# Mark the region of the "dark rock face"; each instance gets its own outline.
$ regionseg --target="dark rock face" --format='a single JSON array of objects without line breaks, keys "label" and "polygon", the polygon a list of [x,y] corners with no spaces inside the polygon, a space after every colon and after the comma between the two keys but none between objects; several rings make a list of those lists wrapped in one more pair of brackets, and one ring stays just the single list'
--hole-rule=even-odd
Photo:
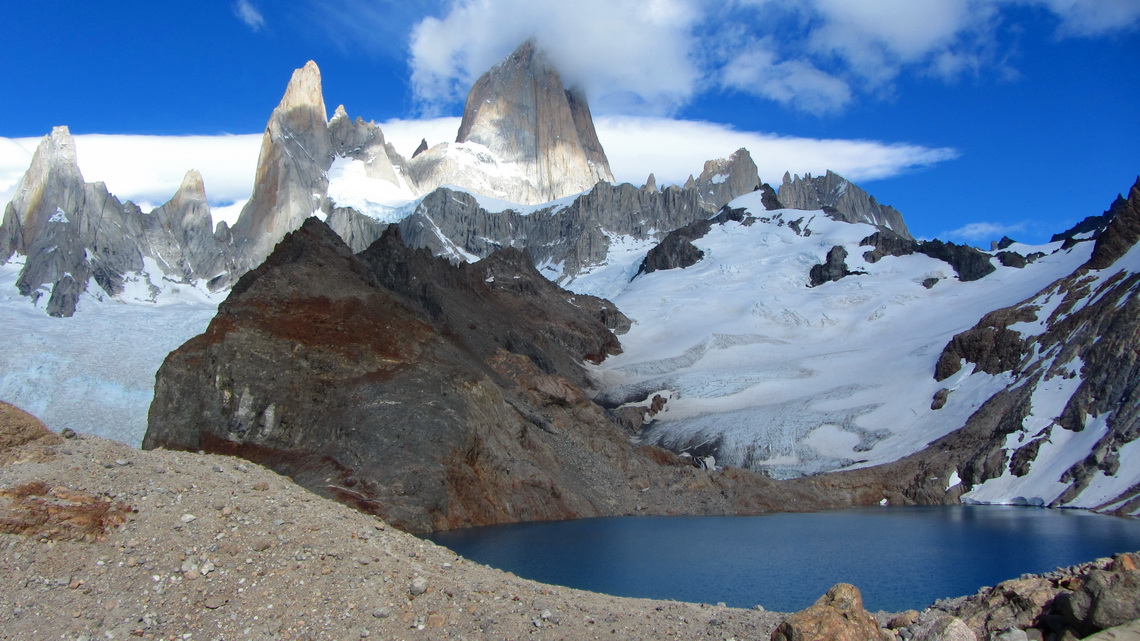
[{"label": "dark rock face", "polygon": [[[558,468],[553,450],[532,433],[557,430],[556,421],[539,410],[549,403],[565,414],[589,405],[577,388],[558,375],[544,372],[526,356],[498,346],[502,342],[524,353],[543,341],[571,344],[598,358],[617,346],[611,333],[583,311],[560,298],[559,312],[545,307],[543,321],[554,326],[560,315],[569,329],[547,338],[512,289],[523,288],[538,297],[551,285],[532,270],[520,278],[511,268],[527,266],[515,256],[459,271],[425,253],[406,249],[393,232],[380,241],[366,260],[357,259],[328,227],[312,219],[281,243],[265,264],[240,279],[207,332],[173,353],[161,369],[144,446],[233,452],[268,463],[321,493],[350,500],[376,511],[403,528],[419,530],[505,520],[564,518],[597,513],[601,496],[570,490],[574,484],[544,471]],[[441,325],[435,319],[464,304],[482,305],[484,314]],[[551,371],[575,375],[570,354],[542,362]],[[434,274],[415,274],[411,265],[438,265]],[[384,261],[384,250],[398,251],[408,262]],[[466,295],[450,296],[457,280],[473,289]],[[506,383],[525,376],[533,390]],[[384,288],[380,282],[402,283],[403,293]],[[446,282],[433,281],[445,268],[452,274]],[[502,308],[504,298],[520,306],[516,310]],[[496,269],[504,283],[487,282]]]},{"label": "dark rock face", "polygon": [[554,206],[528,214],[521,214],[514,211],[488,212],[470,195],[441,188],[425,197],[417,211],[400,223],[405,241],[415,247],[426,247],[438,255],[485,257],[500,247],[525,247],[537,264],[561,264],[564,277],[572,278],[584,267],[600,263],[605,259],[610,245],[609,234],[629,235],[639,239],[651,238],[668,230],[708,217],[696,190],[671,186],[662,191],[639,189],[628,184],[614,185],[599,183],[589,192],[579,197],[567,206]]},{"label": "dark rock face", "polygon": [[1074,237],[1084,234],[1089,234],[1095,239],[1112,221],[1119,213],[1127,200],[1119,194],[1109,208],[1102,214],[1087,217],[1066,231],[1052,235],[1050,242],[1064,241],[1066,243],[1077,242]]},{"label": "dark rock face", "polygon": [[665,269],[685,268],[695,264],[705,255],[691,241],[705,237],[715,224],[723,224],[728,221],[743,222],[746,218],[745,210],[725,207],[718,215],[710,219],[696,221],[672,231],[656,246],[649,251],[643,260],[636,275],[646,274]]},{"label": "dark rock face", "polygon": [[1037,310],[1034,306],[1001,309],[986,315],[971,329],[955,336],[944,349],[936,367],[935,380],[942,381],[958,372],[963,361],[976,364],[978,370],[991,374],[1015,370],[1028,349],[1019,332],[1008,329],[1009,325],[1019,322],[1031,322],[1037,319]]},{"label": "dark rock face", "polygon": [[888,230],[881,230],[862,240],[860,245],[873,247],[862,255],[867,262],[874,263],[886,256],[901,256],[919,253],[947,262],[955,271],[961,281],[977,280],[995,271],[990,255],[971,247],[938,240],[918,241],[901,236]]},{"label": "dark rock face", "polygon": [[263,265],[241,277],[206,332],[170,354],[159,372],[144,446],[225,452],[262,462],[315,491],[378,514],[403,529],[419,531],[506,522],[635,513],[757,513],[792,503],[798,506],[834,505],[821,489],[805,484],[783,486],[741,470],[699,470],[682,458],[654,447],[637,448],[582,388],[589,383],[580,362],[600,359],[620,348],[610,328],[629,323],[605,301],[569,294],[541,277],[523,252],[505,249],[478,263],[456,267],[403,243],[396,226],[356,257],[328,226],[312,218],[281,242]]},{"label": "dark rock face", "polygon": [[993,272],[996,268],[991,264],[991,256],[972,247],[936,240],[920,241],[915,251],[944,261],[951,265],[961,281],[966,282],[980,279]]},{"label": "dark rock face", "polygon": [[845,262],[847,255],[846,249],[841,246],[833,246],[828,252],[824,263],[813,266],[809,272],[809,287],[815,287],[830,282],[837,281],[852,273],[848,268]]},{"label": "dark rock face", "polygon": [[1086,266],[1091,269],[1103,269],[1109,266],[1135,245],[1140,236],[1140,177],[1130,190],[1128,199],[1122,202],[1118,200],[1110,210],[1113,220],[1097,239],[1093,253]]},{"label": "dark rock face", "polygon": [[1015,252],[1006,251],[1002,251],[995,254],[1001,264],[1006,267],[1023,268],[1030,262],[1027,257]]},{"label": "dark rock face", "polygon": [[785,208],[783,204],[779,201],[776,191],[768,183],[763,183],[760,187],[762,194],[762,204],[766,210],[772,211]]},{"label": "dark rock face", "polygon": [[917,251],[919,243],[911,239],[905,238],[895,233],[888,231],[879,231],[865,238],[860,242],[860,246],[869,246],[873,248],[863,254],[864,259],[871,264],[877,262],[885,256],[900,256],[911,255]]},{"label": "dark rock face", "polygon": [[779,192],[779,201],[787,208],[811,210],[833,208],[829,213],[834,219],[850,222],[866,222],[882,228],[886,228],[906,239],[912,239],[901,214],[892,207],[880,205],[875,199],[860,188],[834,172],[829,171],[822,177],[813,177],[809,174],[802,177],[785,174]]}]

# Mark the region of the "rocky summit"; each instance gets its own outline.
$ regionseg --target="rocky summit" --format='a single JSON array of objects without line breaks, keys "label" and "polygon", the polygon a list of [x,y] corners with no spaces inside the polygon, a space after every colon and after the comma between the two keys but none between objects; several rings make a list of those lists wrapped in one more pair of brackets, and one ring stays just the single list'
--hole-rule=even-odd
[{"label": "rocky summit", "polygon": [[784,206],[795,209],[812,210],[823,209],[836,219],[851,222],[865,222],[889,229],[903,238],[912,238],[900,213],[892,207],[879,204],[875,198],[843,177],[831,171],[827,171],[824,176],[813,177],[810,173],[801,177],[785,173],[777,195]]},{"label": "rocky summit", "polygon": [[546,202],[583,191],[599,182],[614,182],[607,158],[596,133],[585,95],[577,88],[566,89],[556,68],[534,39],[530,39],[477,80],[468,95],[456,143],[476,143],[489,149],[496,157],[517,167],[529,185],[521,186],[511,201],[525,204]]},{"label": "rocky summit", "polygon": [[[151,301],[165,279],[176,283],[207,282],[214,288],[224,285],[224,275],[233,270],[233,256],[223,227],[215,236],[200,174],[190,171],[172,200],[147,215],[131,202],[123,203],[107,191],[105,184],[85,182],[79,168],[74,142],[67,127],[57,127],[38,145],[29,169],[22,178],[0,224],[0,258],[7,262],[14,254],[25,257],[16,288],[37,303],[46,294],[45,312],[53,316],[72,316],[81,295],[88,292],[97,297],[131,297]],[[94,279],[97,289],[89,286]]]}]

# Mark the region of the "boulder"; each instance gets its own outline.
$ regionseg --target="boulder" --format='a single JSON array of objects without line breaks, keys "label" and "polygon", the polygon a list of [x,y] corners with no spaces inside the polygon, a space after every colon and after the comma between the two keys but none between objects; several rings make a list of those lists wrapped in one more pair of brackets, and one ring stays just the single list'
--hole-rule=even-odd
[{"label": "boulder", "polygon": [[855,586],[843,582],[832,587],[814,604],[806,609],[791,615],[774,630],[770,638],[774,641],[865,641],[894,638],[892,633],[881,630],[877,622],[863,607],[861,594]]},{"label": "boulder", "polygon": [[1140,641],[1140,618],[1124,624],[1107,629],[1087,637],[1085,637],[1085,641]]},{"label": "boulder", "polygon": [[978,641],[978,637],[961,619],[951,616],[936,616],[925,619],[910,629],[910,641]]},{"label": "boulder", "polygon": [[0,466],[20,461],[43,460],[51,456],[45,448],[63,441],[60,436],[52,432],[36,417],[8,403],[0,401]]}]

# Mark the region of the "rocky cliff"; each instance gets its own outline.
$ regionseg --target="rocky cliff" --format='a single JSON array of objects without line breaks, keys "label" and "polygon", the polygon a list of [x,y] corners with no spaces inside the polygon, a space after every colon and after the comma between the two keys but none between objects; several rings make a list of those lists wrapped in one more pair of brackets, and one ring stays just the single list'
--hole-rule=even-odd
[{"label": "rocky cliff", "polygon": [[594,128],[592,117],[585,96],[576,88],[566,89],[557,70],[534,39],[523,43],[509,56],[479,78],[468,94],[461,124],[456,139],[457,144],[473,143],[484,147],[499,160],[516,168],[523,181],[506,200],[526,204],[546,202],[586,190],[599,182],[614,182],[609,164]]},{"label": "rocky cliff", "polygon": [[601,182],[569,203],[561,202],[534,210],[488,211],[471,195],[442,188],[426,196],[412,215],[401,223],[406,242],[415,247],[427,247],[437,254],[464,260],[483,257],[500,247],[525,247],[536,264],[551,267],[549,275],[563,284],[571,282],[581,272],[605,262],[612,243],[624,237],[639,241],[662,239],[672,230],[707,219],[730,200],[756,189],[761,182],[748,150],[740,149],[729,158],[709,161],[700,178],[691,180],[689,187],[670,186],[660,191],[653,184],[638,188],[628,184],[614,185]]},{"label": "rocky cliff", "polygon": [[892,207],[879,204],[875,198],[843,177],[829,170],[824,176],[816,177],[806,174],[802,177],[785,173],[782,184],[778,191],[779,200],[787,208],[809,210],[826,209],[831,217],[849,222],[865,222],[889,229],[906,239],[912,238],[900,213]]},{"label": "rocky cliff", "polygon": [[[230,253],[213,233],[201,178],[192,171],[171,201],[147,215],[131,202],[121,203],[100,183],[86,183],[78,167],[74,141],[66,127],[57,127],[40,143],[12,201],[6,207],[0,230],[0,258],[6,261],[16,254],[26,257],[17,284],[20,293],[37,301],[46,293],[49,297],[44,309],[52,316],[72,316],[81,294],[90,290],[90,279],[97,283],[96,295],[121,296],[128,280],[140,281],[153,292],[162,277],[181,282],[214,278],[230,269]],[[144,258],[157,261],[160,273],[145,273]]]},{"label": "rocky cliff", "polygon": [[202,177],[196,170],[190,170],[186,175],[179,189],[170,200],[143,218],[144,233],[149,252],[155,259],[163,273],[169,278],[175,278],[185,282],[218,278],[225,281],[225,274],[234,267],[234,257],[225,222],[215,233]]},{"label": "rocky cliff", "polygon": [[301,222],[315,213],[329,213],[327,172],[334,158],[333,147],[328,125],[319,69],[314,62],[310,61],[302,68],[294,71],[283,97],[272,113],[263,136],[251,198],[244,207],[232,230],[236,250],[240,253],[247,269],[259,265],[284,235],[300,226]]},{"label": "rocky cliff", "polygon": [[582,360],[599,360],[619,348],[610,328],[624,325],[622,315],[602,300],[566,293],[540,275],[520,251],[501,251],[477,263],[453,266],[423,250],[408,249],[395,226],[365,252],[355,256],[326,225],[312,218],[288,236],[262,266],[242,277],[206,331],[171,354],[158,372],[144,448],[163,447],[237,454],[268,465],[314,490],[383,516],[403,528],[420,531],[504,522],[634,513],[733,513],[765,511],[782,501],[808,506],[811,489],[773,490],[769,480],[736,470],[711,472],[694,468],[684,459],[655,448],[636,448],[587,393]]}]

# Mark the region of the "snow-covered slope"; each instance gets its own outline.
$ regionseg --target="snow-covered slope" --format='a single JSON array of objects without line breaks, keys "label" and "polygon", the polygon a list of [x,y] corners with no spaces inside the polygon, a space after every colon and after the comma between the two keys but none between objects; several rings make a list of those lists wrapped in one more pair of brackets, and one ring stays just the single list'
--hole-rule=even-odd
[{"label": "snow-covered slope", "polygon": [[3,347],[0,351],[0,398],[40,417],[54,431],[70,428],[138,446],[146,429],[148,408],[154,393],[154,374],[168,353],[193,336],[204,331],[224,294],[211,294],[202,289],[169,284],[154,298],[144,275],[138,275],[120,298],[100,300],[90,293],[81,296],[78,303],[80,313],[71,318],[60,319],[48,317],[27,298],[19,295],[14,283],[23,265],[19,259],[0,266],[0,324],[4,329]]},{"label": "snow-covered slope", "polygon": [[[959,428],[986,399],[1010,382],[1006,375],[970,375],[966,370],[949,380],[936,382],[931,374],[947,341],[992,310],[1020,302],[1088,260],[1091,242],[1061,251],[1060,243],[1039,247],[1009,247],[1025,255],[1039,250],[1047,255],[1019,270],[993,261],[998,271],[976,282],[959,282],[949,264],[924,255],[888,256],[875,263],[865,262],[860,241],[878,230],[870,225],[838,222],[821,213],[795,210],[764,211],[758,192],[735,200],[728,206],[747,209],[756,221],[715,225],[707,236],[694,242],[705,257],[692,267],[642,274],[627,284],[612,276],[636,273],[636,264],[609,266],[578,278],[570,288],[610,297],[635,325],[622,339],[624,354],[606,360],[595,371],[609,403],[646,403],[658,393],[669,401],[643,434],[643,440],[699,455],[714,454],[718,464],[749,467],[783,478],[896,460]],[[846,247],[850,271],[866,273],[808,288],[808,274],[836,244]],[[954,389],[943,409],[931,410],[933,396],[942,388]]]}]

